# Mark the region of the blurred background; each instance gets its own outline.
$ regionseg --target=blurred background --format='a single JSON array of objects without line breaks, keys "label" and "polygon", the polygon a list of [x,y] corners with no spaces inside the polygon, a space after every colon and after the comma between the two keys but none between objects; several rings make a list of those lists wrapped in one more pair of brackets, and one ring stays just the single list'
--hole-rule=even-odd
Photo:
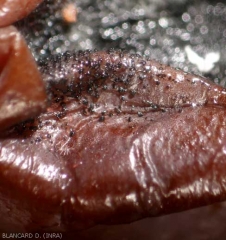
[{"label": "blurred background", "polygon": [[[226,85],[226,71],[225,67],[226,57],[226,3],[214,0],[205,1],[185,0],[133,0],[127,1],[115,0],[45,0],[43,4],[32,14],[25,20],[18,23],[19,28],[22,30],[37,60],[45,57],[49,54],[61,53],[67,51],[73,51],[91,49],[95,49],[99,50],[112,48],[119,49],[123,49],[130,52],[139,53],[166,64],[183,69],[183,70],[206,76],[215,82],[224,86]],[[74,13],[74,18],[69,14]]]},{"label": "blurred background", "polygon": [[[46,0],[32,14],[25,19],[17,23],[17,27],[22,31],[37,61],[41,61],[53,54],[59,54],[69,51],[92,49],[100,50],[113,48],[139,54],[183,70],[204,76],[221,85],[226,87],[226,3],[213,0],[138,0],[131,0],[127,1],[119,0],[77,0],[73,1],[59,0]],[[226,240],[226,204],[222,203],[211,206],[189,211],[156,218],[142,220],[131,224],[118,226],[98,226],[89,230],[69,236],[73,239],[128,240],[144,239],[159,240],[174,240],[178,239],[189,240]]]}]

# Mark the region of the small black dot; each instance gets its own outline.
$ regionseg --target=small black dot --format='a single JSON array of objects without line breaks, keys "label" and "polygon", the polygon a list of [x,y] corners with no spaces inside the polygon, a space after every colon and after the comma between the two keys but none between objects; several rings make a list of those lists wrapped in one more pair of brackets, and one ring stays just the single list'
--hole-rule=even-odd
[{"label": "small black dot", "polygon": [[41,137],[37,137],[35,140],[36,143],[42,142],[40,141],[42,140]]},{"label": "small black dot", "polygon": [[136,113],[138,114],[138,117],[142,117],[143,115],[143,113],[141,112]]},{"label": "small black dot", "polygon": [[50,139],[51,137],[51,135],[49,134],[47,134],[47,138]]},{"label": "small black dot", "polygon": [[99,118],[100,123],[101,122],[104,122],[105,118],[104,114],[103,116],[102,114]]},{"label": "small black dot", "polygon": [[69,137],[73,137],[75,134],[76,133],[72,130],[70,130]]}]

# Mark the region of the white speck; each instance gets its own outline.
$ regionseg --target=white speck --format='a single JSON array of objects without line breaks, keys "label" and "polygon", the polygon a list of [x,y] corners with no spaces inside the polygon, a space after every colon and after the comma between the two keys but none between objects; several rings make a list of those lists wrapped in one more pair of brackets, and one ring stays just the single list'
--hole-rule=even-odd
[{"label": "white speck", "polygon": [[129,27],[128,23],[123,23],[122,26],[123,29],[128,29]]},{"label": "white speck", "polygon": [[40,52],[40,54],[44,55],[45,53],[46,55],[46,51],[42,49]]},{"label": "white speck", "polygon": [[[148,27],[151,29],[155,28],[156,27],[156,23],[153,21],[152,21],[148,23]],[[226,35],[226,34],[225,33],[225,35]]]},{"label": "white speck", "polygon": [[226,154],[226,146],[224,146],[223,149],[223,153]]},{"label": "white speck", "polygon": [[167,19],[165,18],[160,18],[159,21],[159,25],[163,28],[167,28],[169,24]]},{"label": "white speck", "polygon": [[71,196],[70,201],[73,205],[75,202],[75,198],[73,197],[72,198]]},{"label": "white speck", "polygon": [[63,179],[67,178],[67,174],[62,174],[62,179]]},{"label": "white speck", "polygon": [[105,200],[105,205],[109,207],[111,207],[112,206],[111,201],[111,197],[109,196],[107,196]]},{"label": "white speck", "polygon": [[150,45],[154,46],[155,44],[156,46],[156,39],[152,39],[154,38],[150,39]]},{"label": "white speck", "polygon": [[151,67],[147,65],[146,67],[145,65],[145,68],[148,72],[151,68]]},{"label": "white speck", "polygon": [[187,55],[189,61],[197,66],[199,70],[200,71],[204,73],[210,72],[214,67],[214,64],[220,60],[220,53],[218,52],[211,52],[206,54],[204,58],[199,56],[195,51],[194,52],[190,46],[186,46],[185,49],[185,51]]},{"label": "white speck", "polygon": [[184,80],[184,76],[181,74],[177,74],[175,81],[178,82],[182,82]]},{"label": "white speck", "polygon": [[188,13],[184,13],[182,16],[182,20],[185,22],[189,22],[191,19],[190,15]]},{"label": "white speck", "polygon": [[77,199],[81,205],[89,206],[87,205],[89,205],[89,201],[86,200],[82,198],[78,197],[77,198]]},{"label": "white speck", "polygon": [[130,193],[130,194],[126,196],[126,200],[132,202],[136,202],[137,198],[136,199],[136,194],[134,193]]},{"label": "white speck", "polygon": [[61,53],[61,48],[57,48],[56,51],[57,53]]}]

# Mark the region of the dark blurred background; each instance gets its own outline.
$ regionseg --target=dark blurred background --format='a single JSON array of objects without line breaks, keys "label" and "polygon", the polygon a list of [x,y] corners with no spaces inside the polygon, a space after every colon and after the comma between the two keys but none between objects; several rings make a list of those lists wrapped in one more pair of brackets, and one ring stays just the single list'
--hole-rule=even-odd
[{"label": "dark blurred background", "polygon": [[[19,27],[23,32],[37,60],[38,59],[44,58],[50,54],[62,53],[66,51],[73,51],[91,49],[95,49],[99,50],[112,48],[125,50],[131,52],[139,53],[166,64],[183,69],[183,70],[206,76],[215,82],[224,86],[226,85],[226,74],[225,70],[226,54],[226,4],[213,0],[206,1],[184,0],[132,0],[128,1],[114,0],[45,0],[43,4],[32,14],[25,20],[18,23]],[[76,8],[76,21],[72,23],[68,23],[62,16],[62,9],[70,3]]]}]

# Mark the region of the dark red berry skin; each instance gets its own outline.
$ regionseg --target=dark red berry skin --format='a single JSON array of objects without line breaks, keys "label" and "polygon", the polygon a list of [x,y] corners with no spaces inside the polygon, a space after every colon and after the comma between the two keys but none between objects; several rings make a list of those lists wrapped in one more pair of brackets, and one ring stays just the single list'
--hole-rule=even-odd
[{"label": "dark red berry skin", "polygon": [[[50,104],[46,112],[36,118],[16,126],[5,132],[0,142],[1,155],[0,172],[2,206],[10,205],[11,212],[2,211],[4,222],[11,222],[20,229],[28,231],[74,231],[87,228],[97,224],[113,224],[128,223],[143,218],[176,212],[225,200],[225,161],[226,157],[225,144],[226,140],[225,119],[225,89],[214,84],[200,77],[185,73],[138,56],[115,51],[103,52],[91,52],[87,51],[51,58],[41,66],[42,75],[47,88]],[[18,212],[25,216],[22,221],[15,217]]]}]

